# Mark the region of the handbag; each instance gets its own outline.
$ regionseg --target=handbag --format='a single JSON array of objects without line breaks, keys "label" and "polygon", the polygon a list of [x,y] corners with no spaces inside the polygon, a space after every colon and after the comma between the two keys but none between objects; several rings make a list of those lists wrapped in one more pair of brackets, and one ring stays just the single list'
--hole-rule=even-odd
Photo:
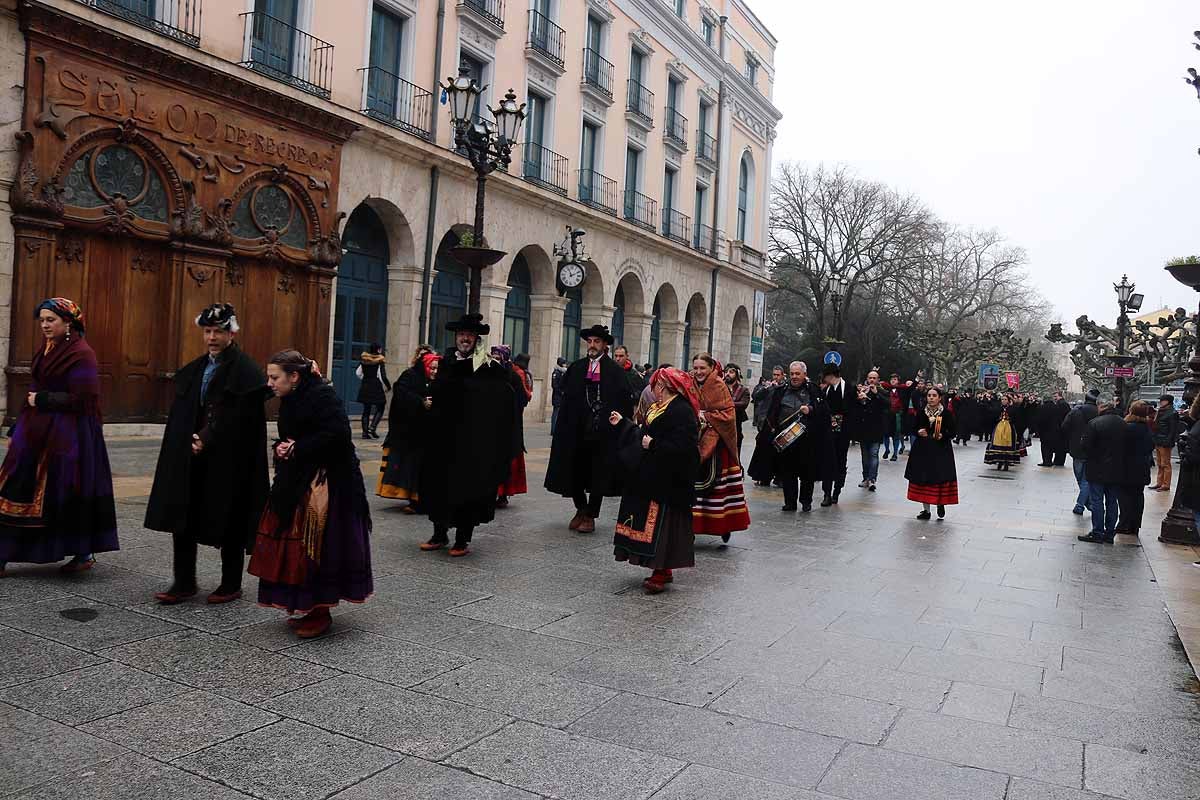
[{"label": "handbag", "polygon": [[800,412],[798,411],[782,423],[779,431],[773,439],[773,444],[777,452],[782,452],[802,437],[808,428],[800,418]]}]

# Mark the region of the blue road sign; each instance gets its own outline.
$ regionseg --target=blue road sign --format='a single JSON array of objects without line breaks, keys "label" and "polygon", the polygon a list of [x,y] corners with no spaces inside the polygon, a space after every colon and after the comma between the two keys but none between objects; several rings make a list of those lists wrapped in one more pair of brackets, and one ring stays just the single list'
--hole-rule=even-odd
[{"label": "blue road sign", "polygon": [[830,350],[823,356],[823,364],[833,364],[840,367],[842,363],[842,357],[839,352]]}]

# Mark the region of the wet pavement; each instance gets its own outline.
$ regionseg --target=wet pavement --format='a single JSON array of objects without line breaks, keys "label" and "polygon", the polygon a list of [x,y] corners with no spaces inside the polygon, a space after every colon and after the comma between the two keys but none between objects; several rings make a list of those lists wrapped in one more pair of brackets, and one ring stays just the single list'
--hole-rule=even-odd
[{"label": "wet pavement", "polygon": [[[957,450],[962,501],[944,522],[915,520],[917,506],[904,500],[903,461],[882,464],[878,493],[848,486],[838,507],[783,515],[779,490],[751,488],[752,528],[723,548],[715,538],[700,539],[695,570],[679,571],[670,592],[650,598],[639,590],[644,571],[612,561],[610,529],[617,502],[609,501],[594,536],[567,531],[571,503],[534,488],[477,533],[473,554],[461,560],[417,551],[429,524],[373,497],[376,594],[366,605],[338,608],[331,634],[302,644],[285,629],[280,613],[247,601],[157,607],[150,595],[170,582],[170,538],[140,528],[157,442],[122,439],[111,443],[123,546],[87,575],[66,579],[49,567],[16,567],[0,585],[0,798],[335,798],[655,800],[942,800],[1193,800],[1200,796],[1200,705],[1196,677],[1177,634],[1200,635],[1200,586],[1192,552],[1152,541],[1169,497],[1148,493],[1144,549],[1133,539],[1109,546],[1078,543],[1088,524],[1069,513],[1075,489],[1071,471],[1025,464],[1005,475],[982,466],[982,445]],[[548,452],[545,426],[529,426],[529,483],[539,487]],[[216,552],[204,549],[199,570],[205,590],[219,581]],[[360,449],[372,486],[379,452],[370,444]],[[857,453],[851,452],[851,483],[857,483]]]}]

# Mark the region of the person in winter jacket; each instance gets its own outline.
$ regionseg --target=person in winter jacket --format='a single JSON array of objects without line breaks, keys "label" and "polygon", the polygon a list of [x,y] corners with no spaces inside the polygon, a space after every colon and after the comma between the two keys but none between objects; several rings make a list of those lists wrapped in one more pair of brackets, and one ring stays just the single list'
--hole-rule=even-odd
[{"label": "person in winter jacket", "polygon": [[1118,517],[1118,490],[1125,480],[1124,464],[1125,454],[1125,423],[1110,400],[1098,402],[1098,415],[1088,423],[1082,435],[1080,444],[1086,463],[1086,476],[1089,487],[1092,521],[1092,529],[1088,534],[1077,537],[1080,541],[1099,543],[1113,543]]},{"label": "person in winter jacket", "polygon": [[1170,395],[1164,395],[1159,398],[1157,411],[1152,428],[1157,468],[1156,480],[1152,489],[1159,491],[1170,491],[1172,476],[1172,467],[1171,462],[1172,452],[1183,429],[1183,424],[1179,415],[1174,408],[1174,398]]},{"label": "person in winter jacket", "polygon": [[386,393],[392,389],[391,384],[386,375],[385,358],[378,343],[372,343],[367,350],[360,354],[360,365],[357,372],[361,380],[360,386],[356,399],[363,407],[361,422],[363,439],[375,439],[379,438],[376,432],[378,425],[382,418],[387,400]]},{"label": "person in winter jacket", "polygon": [[1082,404],[1072,409],[1063,420],[1061,429],[1071,456],[1074,474],[1079,490],[1073,510],[1074,515],[1082,515],[1090,506],[1090,494],[1086,474],[1086,463],[1081,442],[1083,434],[1088,424],[1097,414],[1097,399],[1100,391],[1094,389],[1089,391]]},{"label": "person in winter jacket", "polygon": [[1151,432],[1151,408],[1147,402],[1136,401],[1130,405],[1128,413],[1125,417],[1125,430],[1122,465],[1123,481],[1118,490],[1119,518],[1116,533],[1137,536],[1142,522],[1145,487],[1150,484],[1153,464],[1154,442]]}]

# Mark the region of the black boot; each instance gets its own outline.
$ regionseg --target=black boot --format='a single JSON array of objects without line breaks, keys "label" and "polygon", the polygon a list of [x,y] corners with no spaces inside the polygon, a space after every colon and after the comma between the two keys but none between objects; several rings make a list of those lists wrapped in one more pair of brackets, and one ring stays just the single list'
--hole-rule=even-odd
[{"label": "black boot", "polygon": [[821,507],[830,507],[834,502],[830,494],[826,493],[823,498],[820,504]]},{"label": "black boot", "polygon": [[831,501],[833,505],[837,505],[839,498],[841,489],[839,488],[834,490],[833,495],[832,493]]}]

